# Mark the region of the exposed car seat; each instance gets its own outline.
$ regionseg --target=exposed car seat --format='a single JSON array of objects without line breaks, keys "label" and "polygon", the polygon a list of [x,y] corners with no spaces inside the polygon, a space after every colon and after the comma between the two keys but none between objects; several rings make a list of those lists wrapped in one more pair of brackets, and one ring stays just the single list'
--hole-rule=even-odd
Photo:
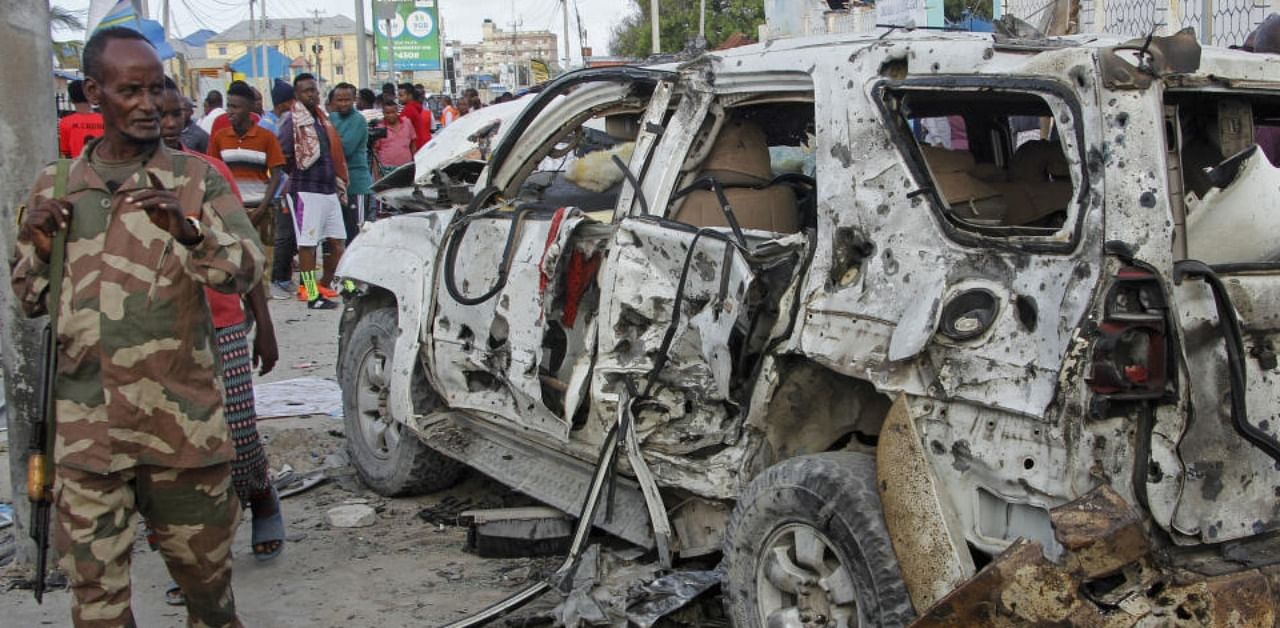
[{"label": "exposed car seat", "polygon": [[1007,222],[1013,225],[1026,225],[1038,222],[1056,212],[1064,212],[1071,202],[1074,189],[1070,173],[1070,166],[1059,143],[1051,140],[1033,140],[1024,143],[1015,152],[1010,163],[1010,179],[1017,187],[1018,199],[1008,198]]},{"label": "exposed car seat", "polygon": [[[733,120],[725,123],[703,163],[697,178],[712,176],[725,188],[725,194],[742,228],[782,233],[794,233],[800,230],[801,218],[794,190],[790,186],[779,184],[759,188],[742,186],[763,186],[771,180],[770,156],[764,131],[756,123]],[[728,227],[727,222],[716,195],[712,191],[700,190],[688,194],[672,216],[674,220],[701,227]]]},{"label": "exposed car seat", "polygon": [[921,150],[939,193],[956,216],[967,221],[996,226],[1023,226],[1039,222],[1069,206],[1073,192],[1068,162],[1056,142],[1045,140],[1032,140],[1024,144],[1013,154],[1008,174],[989,164],[976,164],[971,153],[924,145]]}]

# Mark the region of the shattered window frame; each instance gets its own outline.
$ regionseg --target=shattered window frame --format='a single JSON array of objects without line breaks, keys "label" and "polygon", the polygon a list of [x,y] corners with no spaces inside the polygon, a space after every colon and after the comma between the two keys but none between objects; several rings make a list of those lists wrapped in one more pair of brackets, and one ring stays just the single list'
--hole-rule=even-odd
[{"label": "shattered window frame", "polygon": [[[948,238],[962,245],[981,247],[1013,247],[1033,252],[1071,254],[1080,242],[1092,183],[1086,164],[1084,120],[1079,100],[1069,88],[1055,81],[1041,79],[1009,77],[994,79],[990,77],[931,77],[878,81],[872,88],[872,100],[878,108],[892,141],[915,181],[916,187],[908,197],[923,197]],[[930,171],[918,141],[909,126],[909,121],[896,106],[908,92],[944,92],[949,91],[997,96],[1001,94],[1038,97],[1047,106],[1059,128],[1059,141],[1072,176],[1073,191],[1063,224],[1057,229],[981,225],[965,221],[954,215],[940,193],[938,185]],[[1073,152],[1076,158],[1073,164],[1070,156]]]}]

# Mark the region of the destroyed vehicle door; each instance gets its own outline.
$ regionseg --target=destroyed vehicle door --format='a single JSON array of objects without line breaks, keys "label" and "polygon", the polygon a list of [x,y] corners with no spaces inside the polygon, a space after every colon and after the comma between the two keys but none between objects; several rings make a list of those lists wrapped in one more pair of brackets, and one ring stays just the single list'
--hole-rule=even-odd
[{"label": "destroyed vehicle door", "polygon": [[[632,196],[634,204],[620,204],[618,222],[601,282],[602,295],[592,392],[603,421],[614,419],[620,395],[639,396],[634,428],[648,455],[706,458],[734,443],[740,436],[756,365],[775,337],[789,328],[790,309],[779,304],[794,287],[809,242],[796,217],[798,205],[790,188],[770,186],[770,154],[763,142],[769,138],[755,122],[754,141],[740,142],[728,137],[743,127],[735,111],[722,106],[713,95],[682,82],[680,105],[661,130],[662,137],[640,189]],[[698,188],[721,146],[751,144],[756,152],[748,160],[758,169],[757,185],[726,190],[740,210],[738,229],[728,226],[714,192]],[[801,74],[801,87],[793,87],[791,107],[801,112],[791,125],[802,133],[812,120],[812,82]],[[766,228],[773,224],[784,225],[785,233]],[[771,118],[756,110],[756,122]],[[728,186],[733,176],[722,176]]]},{"label": "destroyed vehicle door", "polygon": [[[548,292],[542,274],[551,244],[560,241],[560,231],[591,220],[585,216],[527,203],[520,195],[529,180],[555,168],[557,148],[576,141],[575,131],[597,112],[616,109],[642,110],[655,84],[664,74],[624,68],[568,74],[553,82],[513,120],[477,186],[477,196],[468,209],[458,214],[445,237],[434,288],[436,310],[428,340],[430,371],[434,384],[450,406],[547,434],[565,441],[573,417],[548,407],[543,395],[548,379],[543,367]],[[613,203],[604,208],[605,226],[613,209]]]},{"label": "destroyed vehicle door", "polygon": [[1180,159],[1186,203],[1186,250],[1181,252],[1175,235],[1171,288],[1186,382],[1189,419],[1177,447],[1186,478],[1172,520],[1173,529],[1205,543],[1220,543],[1280,529],[1280,470],[1280,381],[1276,352],[1280,345],[1280,194],[1280,171],[1254,143],[1280,134],[1280,100],[1271,95],[1221,91],[1172,91],[1165,95],[1166,128],[1179,131],[1168,135],[1181,147],[1168,158]]}]

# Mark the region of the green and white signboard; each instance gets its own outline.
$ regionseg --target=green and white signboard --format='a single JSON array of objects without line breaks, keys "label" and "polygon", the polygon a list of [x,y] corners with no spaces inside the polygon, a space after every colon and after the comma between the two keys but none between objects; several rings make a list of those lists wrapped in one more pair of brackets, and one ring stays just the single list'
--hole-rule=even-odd
[{"label": "green and white signboard", "polygon": [[389,70],[388,57],[394,53],[394,67],[396,71],[422,71],[441,70],[438,13],[435,0],[372,0],[375,29],[375,41],[377,53],[376,70],[384,72]]}]

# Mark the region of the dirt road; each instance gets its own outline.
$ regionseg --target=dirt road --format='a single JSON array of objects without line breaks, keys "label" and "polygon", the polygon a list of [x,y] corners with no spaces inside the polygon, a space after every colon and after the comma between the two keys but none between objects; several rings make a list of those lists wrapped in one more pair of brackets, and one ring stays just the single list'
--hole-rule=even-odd
[{"label": "dirt road", "polygon": [[[298,473],[327,468],[332,481],[283,501],[289,538],[284,554],[272,563],[258,564],[249,550],[250,527],[246,513],[235,542],[234,586],[241,617],[246,626],[377,628],[439,625],[459,618],[509,594],[547,570],[554,560],[484,559],[464,552],[465,529],[428,523],[417,515],[425,508],[464,503],[493,506],[512,499],[504,489],[481,477],[472,477],[450,491],[422,498],[384,499],[361,486],[344,463],[341,419],[327,415],[263,420],[259,425],[274,469],[289,463]],[[276,370],[260,380],[264,383],[308,376],[334,379],[339,311],[311,312],[296,301],[271,302],[282,355]],[[140,540],[135,546],[133,608],[140,626],[185,626],[185,610],[163,603],[168,576],[161,559]],[[48,594],[42,607],[35,604],[29,591],[13,590],[0,593],[0,624],[7,626],[69,625],[69,594],[63,589]],[[332,528],[325,520],[326,510],[346,502],[363,500],[380,512],[374,526],[351,529]],[[0,482],[0,503],[12,500],[7,474]],[[10,446],[0,443],[0,469],[7,469]],[[7,586],[8,578],[0,578],[0,586]]]}]

